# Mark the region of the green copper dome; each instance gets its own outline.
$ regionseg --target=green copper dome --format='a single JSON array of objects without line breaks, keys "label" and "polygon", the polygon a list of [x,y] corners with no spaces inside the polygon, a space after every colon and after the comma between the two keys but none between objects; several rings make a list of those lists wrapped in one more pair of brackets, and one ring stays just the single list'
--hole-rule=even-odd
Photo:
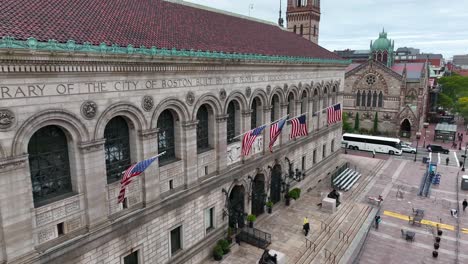
[{"label": "green copper dome", "polygon": [[391,42],[387,37],[387,33],[383,31],[380,33],[379,34],[379,38],[375,41],[373,43],[371,48],[373,49],[371,50],[388,50],[392,47],[392,43]]}]

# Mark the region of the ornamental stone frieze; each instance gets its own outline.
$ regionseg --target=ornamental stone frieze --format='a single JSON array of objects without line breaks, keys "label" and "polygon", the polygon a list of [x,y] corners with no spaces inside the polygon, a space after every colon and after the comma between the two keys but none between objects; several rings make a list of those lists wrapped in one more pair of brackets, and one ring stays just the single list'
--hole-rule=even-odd
[{"label": "ornamental stone frieze", "polygon": [[83,117],[87,119],[92,119],[96,116],[98,108],[97,104],[92,101],[85,101],[81,106],[81,112]]},{"label": "ornamental stone frieze", "polygon": [[383,118],[385,121],[391,121],[393,119],[393,115],[389,113],[384,113]]},{"label": "ornamental stone frieze", "polygon": [[245,92],[247,98],[249,98],[251,95],[251,87],[246,87]]},{"label": "ornamental stone frieze", "polygon": [[364,113],[363,114],[363,118],[365,119],[369,119],[369,121],[372,117],[372,114],[370,112],[366,112]]},{"label": "ornamental stone frieze", "polygon": [[186,103],[190,106],[192,106],[195,101],[195,94],[191,91],[189,91],[186,96]]},{"label": "ornamental stone frieze", "polygon": [[1,108],[0,111],[0,129],[7,129],[13,126],[14,125],[15,117],[14,113],[10,110],[5,108]]},{"label": "ornamental stone frieze", "polygon": [[142,98],[142,107],[144,111],[148,112],[152,110],[154,106],[154,100],[152,96],[146,95]]}]

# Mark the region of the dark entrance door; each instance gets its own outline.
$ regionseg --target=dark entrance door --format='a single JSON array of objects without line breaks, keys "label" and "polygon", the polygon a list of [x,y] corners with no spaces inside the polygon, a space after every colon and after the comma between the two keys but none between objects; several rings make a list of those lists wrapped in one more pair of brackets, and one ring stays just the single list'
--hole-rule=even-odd
[{"label": "dark entrance door", "polygon": [[244,193],[245,195],[244,187],[238,185],[233,188],[229,197],[229,226],[233,228],[237,227],[240,228],[244,227]]},{"label": "dark entrance door", "polygon": [[252,189],[252,214],[258,216],[264,213],[265,200],[266,196],[265,191],[265,178],[263,174],[258,174],[255,178],[253,182]]},{"label": "dark entrance door", "polygon": [[408,119],[404,119],[404,120],[401,124],[400,129],[402,138],[403,137],[411,137],[411,125]]},{"label": "dark entrance door", "polygon": [[277,164],[273,167],[271,179],[270,193],[270,197],[271,201],[275,204],[280,201],[281,197],[281,166]]}]

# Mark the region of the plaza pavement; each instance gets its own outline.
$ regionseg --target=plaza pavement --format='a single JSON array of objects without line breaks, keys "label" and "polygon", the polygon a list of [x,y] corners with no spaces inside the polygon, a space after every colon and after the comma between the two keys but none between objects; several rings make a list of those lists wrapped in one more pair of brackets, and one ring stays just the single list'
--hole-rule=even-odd
[{"label": "plaza pavement", "polygon": [[[375,158],[367,157],[365,152],[360,155],[344,154],[339,155],[340,162],[349,161],[353,167],[371,180],[365,182],[365,188],[354,203],[361,206],[369,205],[367,197],[383,195],[384,201],[379,209],[375,204],[375,210],[379,210],[382,220],[379,229],[375,230],[367,220],[358,232],[365,238],[364,246],[359,252],[359,243],[350,243],[345,246],[350,247],[345,255],[349,257],[354,252],[359,254],[356,263],[383,263],[387,264],[396,263],[456,263],[458,242],[458,263],[468,263],[468,229],[457,238],[457,227],[468,228],[468,214],[461,213],[458,219],[451,217],[450,208],[456,208],[458,203],[456,190],[460,184],[457,175],[459,168],[452,166],[438,165],[438,170],[442,175],[440,185],[432,185],[430,197],[421,197],[417,195],[426,166],[420,162],[397,159],[384,155],[379,155]],[[330,191],[329,181],[324,180],[318,187],[310,190],[309,186],[317,184],[310,177],[302,183],[302,197],[287,207],[282,202],[274,206],[273,213],[260,216],[256,222],[255,227],[272,235],[272,244],[268,247],[286,254],[289,263],[295,263],[304,251],[306,241],[302,232],[302,220],[305,215],[309,218],[311,225],[309,239],[314,240],[322,231],[321,222],[331,215],[321,212],[317,205],[320,201],[320,193]],[[432,258],[434,238],[432,234],[436,229],[423,226],[413,226],[404,220],[391,215],[412,216],[412,208],[425,210],[424,220],[443,223],[449,228],[443,230],[438,259]],[[240,246],[235,245],[232,252],[225,257],[220,263],[225,264],[254,264],[261,256],[262,250],[244,243]],[[416,235],[415,242],[408,242],[401,237],[401,229],[414,231]],[[347,192],[343,193],[342,201],[346,202],[357,185]],[[458,198],[461,201],[468,196],[468,192],[460,190]],[[340,257],[341,263],[349,263],[351,258]],[[372,171],[379,163],[381,168],[378,172]],[[330,263],[319,260],[313,263]],[[208,260],[204,263],[217,263],[212,260]],[[359,180],[357,184],[362,184],[364,177]],[[335,162],[328,167],[333,167],[339,163]],[[397,198],[397,192],[401,194]],[[452,226],[454,230],[449,230]]]}]

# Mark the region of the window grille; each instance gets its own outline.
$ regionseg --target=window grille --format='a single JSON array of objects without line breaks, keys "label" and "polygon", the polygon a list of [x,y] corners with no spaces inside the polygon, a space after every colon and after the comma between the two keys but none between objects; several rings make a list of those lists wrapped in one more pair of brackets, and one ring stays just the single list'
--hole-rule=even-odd
[{"label": "window grille", "polygon": [[176,159],[175,153],[174,120],[173,116],[170,110],[164,110],[160,115],[158,119],[157,126],[159,130],[158,135],[158,153],[166,152],[165,154],[159,157],[159,164],[164,165]]},{"label": "window grille", "polygon": [[123,117],[115,117],[110,120],[106,126],[104,133],[105,141],[105,156],[106,164],[107,182],[111,183],[121,179],[122,178],[122,174],[131,164],[130,154],[129,135],[129,129],[127,123]]},{"label": "window grille", "polygon": [[202,105],[199,109],[197,113],[197,118],[198,122],[197,127],[197,147],[198,153],[200,153],[209,149],[210,148],[209,141],[209,117],[208,110],[206,106],[207,105]]}]

